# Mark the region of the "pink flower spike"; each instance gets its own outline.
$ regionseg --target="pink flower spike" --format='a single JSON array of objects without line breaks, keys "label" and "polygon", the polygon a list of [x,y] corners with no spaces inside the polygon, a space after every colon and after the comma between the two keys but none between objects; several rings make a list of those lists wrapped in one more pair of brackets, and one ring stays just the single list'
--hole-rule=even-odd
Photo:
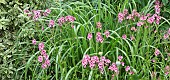
[{"label": "pink flower spike", "polygon": [[138,26],[140,27],[141,26],[145,23],[143,22],[138,22],[137,25]]},{"label": "pink flower spike", "polygon": [[46,54],[46,50],[41,50],[41,55],[45,55]]},{"label": "pink flower spike", "polygon": [[90,41],[92,38],[92,33],[88,33],[87,39],[88,38]]},{"label": "pink flower spike", "polygon": [[43,63],[41,67],[44,69],[48,68],[47,67],[46,63]]},{"label": "pink flower spike", "polygon": [[40,43],[39,43],[38,47],[41,52],[44,48],[44,43],[42,42]]},{"label": "pink flower spike", "polygon": [[122,37],[124,40],[127,38],[126,34],[123,34]]},{"label": "pink flower spike", "polygon": [[102,27],[102,24],[99,22],[97,22],[97,29],[98,27],[101,31]]},{"label": "pink flower spike", "polygon": [[126,15],[128,14],[128,10],[126,9],[124,9],[123,14]]},{"label": "pink flower spike", "polygon": [[164,34],[164,39],[166,39],[170,36],[168,34]]},{"label": "pink flower spike", "polygon": [[125,15],[122,13],[118,13],[118,21],[121,23],[124,19]]},{"label": "pink flower spike", "polygon": [[121,61],[123,58],[123,56],[118,56],[118,60]]},{"label": "pink flower spike", "polygon": [[50,27],[54,27],[55,21],[54,20],[50,20],[48,26]]},{"label": "pink flower spike", "polygon": [[159,5],[155,5],[155,12],[156,14],[160,14],[160,6]]},{"label": "pink flower spike", "polygon": [[50,9],[46,9],[45,12],[49,14],[51,13],[51,10]]},{"label": "pink flower spike", "polygon": [[103,33],[107,36],[105,37],[108,38],[110,34],[111,33],[107,30]]},{"label": "pink flower spike", "polygon": [[169,73],[170,72],[165,72],[165,75],[168,75]]},{"label": "pink flower spike", "polygon": [[121,62],[121,64],[123,67],[125,63],[123,62]]},{"label": "pink flower spike", "polygon": [[50,60],[48,58],[46,61],[45,59],[45,64],[49,66],[50,66]]},{"label": "pink flower spike", "polygon": [[100,32],[97,32],[96,35],[96,42],[98,42],[103,43],[103,39],[104,40]]},{"label": "pink flower spike", "polygon": [[154,53],[156,57],[157,56],[160,54],[160,51],[157,49],[156,48]]},{"label": "pink flower spike", "polygon": [[36,40],[34,38],[32,41],[33,46],[34,45],[36,45]]},{"label": "pink flower spike", "polygon": [[125,69],[126,72],[130,70],[130,66],[127,66]]},{"label": "pink flower spike", "polygon": [[129,72],[130,76],[131,75],[135,73],[132,71]]},{"label": "pink flower spike", "polygon": [[62,24],[65,23],[65,17],[60,17],[58,20],[59,27],[60,26],[64,25]]},{"label": "pink flower spike", "polygon": [[138,30],[134,27],[131,27],[131,30],[136,32]]},{"label": "pink flower spike", "polygon": [[38,61],[41,62],[43,61],[43,56],[38,56]]}]

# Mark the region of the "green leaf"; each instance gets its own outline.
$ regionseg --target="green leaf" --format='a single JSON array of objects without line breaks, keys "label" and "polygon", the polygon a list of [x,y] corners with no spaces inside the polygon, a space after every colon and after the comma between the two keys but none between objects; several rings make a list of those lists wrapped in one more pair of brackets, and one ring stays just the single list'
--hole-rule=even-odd
[{"label": "green leaf", "polygon": [[169,0],[162,0],[163,4],[166,5],[167,5],[168,1]]}]

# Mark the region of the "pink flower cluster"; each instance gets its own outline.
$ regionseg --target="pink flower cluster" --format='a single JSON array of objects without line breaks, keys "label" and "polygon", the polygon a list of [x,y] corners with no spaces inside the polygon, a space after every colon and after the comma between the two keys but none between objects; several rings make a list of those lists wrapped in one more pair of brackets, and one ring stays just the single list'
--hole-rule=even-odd
[{"label": "pink flower cluster", "polygon": [[75,17],[68,15],[69,16],[61,17],[59,18],[58,21],[59,26],[62,26],[65,22],[69,22],[73,23],[76,19]]},{"label": "pink flower cluster", "polygon": [[154,22],[157,24],[159,24],[161,19],[161,16],[159,16],[160,12],[160,1],[157,0],[155,3],[155,14],[151,16],[152,15],[148,13],[147,15],[143,15],[142,13],[142,15],[140,14],[135,10],[133,10],[131,14],[128,14],[128,10],[126,9],[122,12],[124,13],[119,12],[121,13],[118,13],[118,21],[121,22],[126,19],[129,20],[135,20],[135,16],[137,19],[138,17],[140,21],[137,23],[137,26],[141,26],[145,23],[143,21],[147,20],[148,23],[152,24]]},{"label": "pink flower cluster", "polygon": [[86,67],[89,63],[90,68],[92,69],[97,65],[100,72],[103,73],[104,69],[104,66],[108,66],[110,62],[111,63],[112,62],[108,59],[107,59],[103,56],[100,57],[100,60],[98,56],[94,56],[90,57],[90,56],[86,54],[82,60],[82,64],[85,69]]},{"label": "pink flower cluster", "polygon": [[156,48],[154,53],[156,57],[157,56],[160,54],[160,51],[157,49]]},{"label": "pink flower cluster", "polygon": [[170,71],[170,66],[166,66],[164,70],[165,71],[165,75],[168,75]]},{"label": "pink flower cluster", "polygon": [[[44,15],[45,17],[49,15],[51,12],[51,10],[50,9],[46,9],[44,12],[41,10],[32,10],[32,12],[30,12],[28,9],[24,10],[24,14],[28,14],[26,15],[30,17],[33,16],[33,20],[37,21],[41,16],[43,13],[43,17]],[[43,12],[42,14],[40,13]]]},{"label": "pink flower cluster", "polygon": [[[107,67],[109,67],[107,68],[111,71],[113,71],[117,74],[119,74],[119,68],[118,67],[120,63],[121,63],[122,66],[124,66],[124,62],[119,62],[123,59],[123,56],[118,56],[118,62],[114,63],[111,64],[111,62],[108,58],[107,60],[104,56],[102,56],[99,58],[98,56],[94,56],[90,57],[90,56],[86,54],[82,60],[82,65],[85,69],[89,63],[89,67],[92,69],[97,65],[100,72],[103,74],[104,68]],[[126,71],[128,72],[130,70],[130,66],[127,66],[125,70]],[[132,72],[131,70],[129,74],[133,74],[133,70]]]},{"label": "pink flower cluster", "polygon": [[50,20],[48,26],[50,27],[54,27],[55,23],[55,21],[54,20]]},{"label": "pink flower cluster", "polygon": [[41,55],[38,56],[38,61],[42,63],[42,66],[40,66],[44,69],[46,69],[49,65],[50,67],[50,63],[49,56],[47,54],[45,49],[43,48],[45,47],[43,42],[41,42],[41,44],[40,42],[38,46],[39,50],[40,52],[41,50]]},{"label": "pink flower cluster", "polygon": [[104,39],[103,38],[100,32],[97,32],[96,35],[96,41],[102,43]]},{"label": "pink flower cluster", "polygon": [[[103,35],[99,32],[97,32],[96,35],[96,42],[98,42],[102,43],[104,39],[102,36]],[[107,39],[109,37],[110,33],[107,29],[104,33]],[[92,33],[88,33],[87,38],[89,40],[91,40],[93,36]]]},{"label": "pink flower cluster", "polygon": [[97,22],[97,29],[98,27],[101,31],[102,27],[102,24],[99,22]]}]

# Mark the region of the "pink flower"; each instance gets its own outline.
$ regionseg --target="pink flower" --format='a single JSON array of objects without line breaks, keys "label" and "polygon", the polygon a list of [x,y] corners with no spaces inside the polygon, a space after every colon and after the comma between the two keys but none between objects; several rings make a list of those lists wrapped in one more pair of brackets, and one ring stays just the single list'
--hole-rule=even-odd
[{"label": "pink flower", "polygon": [[87,39],[88,38],[90,41],[92,38],[92,33],[88,33]]},{"label": "pink flower", "polygon": [[128,10],[126,9],[124,9],[123,14],[126,15],[128,14]]},{"label": "pink flower", "polygon": [[123,67],[125,63],[123,62],[121,62],[121,64]]},{"label": "pink flower", "polygon": [[60,17],[58,20],[59,27],[60,26],[64,25],[62,24],[65,23],[65,18],[64,17]]},{"label": "pink flower", "polygon": [[35,20],[35,21],[39,19],[41,16],[41,14],[39,10],[33,10],[34,16],[33,15],[33,20]]},{"label": "pink flower", "polygon": [[169,27],[167,34],[168,33],[169,36],[170,34],[170,29]]},{"label": "pink flower", "polygon": [[90,63],[90,56],[86,54],[82,60],[82,64],[85,69],[88,63],[89,61]]},{"label": "pink flower", "polygon": [[135,39],[135,37],[134,36],[130,36],[130,39],[131,41]]},{"label": "pink flower", "polygon": [[105,64],[107,65],[112,62],[108,59],[105,59]]},{"label": "pink flower", "polygon": [[42,41],[41,44],[40,42],[38,46],[40,51],[44,49],[44,43]]},{"label": "pink flower", "polygon": [[27,8],[25,11],[24,9],[24,14],[26,14],[30,12]]},{"label": "pink flower", "polygon": [[41,50],[41,55],[45,55],[46,54],[46,50],[42,49],[44,50]]},{"label": "pink flower", "polygon": [[155,19],[153,15],[151,18],[150,16],[147,20],[148,23],[152,24],[153,23]]},{"label": "pink flower", "polygon": [[111,67],[110,65],[108,69],[110,69],[110,70],[115,72],[118,73],[119,71],[115,63],[112,63]]},{"label": "pink flower", "polygon": [[154,17],[156,17],[156,24],[159,24],[161,19],[161,16],[158,15]]},{"label": "pink flower", "polygon": [[54,27],[55,21],[54,20],[50,20],[49,23],[48,27],[49,26],[50,27]]},{"label": "pink flower", "polygon": [[154,59],[150,60],[154,63],[156,62]]},{"label": "pink flower", "polygon": [[123,20],[125,16],[123,13],[118,13],[118,21],[121,23]]},{"label": "pink flower", "polygon": [[138,30],[134,27],[131,27],[131,30],[136,32]]},{"label": "pink flower", "polygon": [[49,14],[51,13],[51,10],[50,9],[46,9],[45,12]]},{"label": "pink flower", "polygon": [[45,63],[43,63],[41,67],[44,69],[47,68],[47,64]]},{"label": "pink flower", "polygon": [[134,20],[134,16],[131,14],[130,14],[125,18],[127,19],[131,20],[130,19]]},{"label": "pink flower", "polygon": [[128,38],[127,37],[126,34],[123,34],[122,37],[124,39]]},{"label": "pink flower", "polygon": [[130,66],[127,66],[125,69],[126,72],[130,70]]},{"label": "pink flower", "polygon": [[33,46],[34,45],[36,45],[36,40],[34,38],[32,41]]},{"label": "pink flower", "polygon": [[132,71],[129,72],[130,76],[131,75],[135,73]]},{"label": "pink flower", "polygon": [[156,0],[155,3],[155,5],[160,5],[160,1],[158,0]]},{"label": "pink flower", "polygon": [[46,61],[45,59],[45,64],[49,66],[50,66],[50,60],[48,58]]},{"label": "pink flower", "polygon": [[73,28],[76,26],[72,25],[70,26]]},{"label": "pink flower", "polygon": [[104,62],[100,61],[98,64],[98,67],[101,73],[103,73],[104,67]]},{"label": "pink flower", "polygon": [[155,12],[156,14],[160,14],[160,6],[159,5],[155,5]]},{"label": "pink flower", "polygon": [[77,19],[74,17],[69,15],[65,17],[65,20],[71,22],[73,22]]},{"label": "pink flower", "polygon": [[135,10],[132,11],[132,16],[140,17],[140,14]]},{"label": "pink flower", "polygon": [[38,61],[41,62],[43,61],[43,56],[38,56]]},{"label": "pink flower", "polygon": [[105,37],[108,38],[110,34],[111,33],[107,30],[103,33],[107,36]]},{"label": "pink flower", "polygon": [[96,35],[96,41],[102,43],[104,39],[103,38],[100,32],[97,32]]},{"label": "pink flower", "polygon": [[44,27],[42,27],[42,32],[44,29]]},{"label": "pink flower", "polygon": [[118,60],[121,61],[123,58],[123,56],[118,56]]},{"label": "pink flower", "polygon": [[168,34],[164,34],[164,39],[166,39],[170,36]]},{"label": "pink flower", "polygon": [[140,18],[140,20],[144,21],[145,20],[147,19],[147,16],[142,15]]},{"label": "pink flower", "polygon": [[137,25],[138,26],[140,27],[141,26],[145,23],[143,22],[138,22]]},{"label": "pink flower", "polygon": [[44,55],[43,53],[43,57],[46,59],[44,60],[48,60],[49,56],[45,53]]},{"label": "pink flower", "polygon": [[102,24],[99,22],[97,22],[97,29],[98,27],[101,31],[102,27]]},{"label": "pink flower", "polygon": [[156,48],[154,53],[156,57],[157,56],[160,54],[160,51],[157,49]]},{"label": "pink flower", "polygon": [[170,72],[165,72],[165,75],[168,75],[169,73]]}]

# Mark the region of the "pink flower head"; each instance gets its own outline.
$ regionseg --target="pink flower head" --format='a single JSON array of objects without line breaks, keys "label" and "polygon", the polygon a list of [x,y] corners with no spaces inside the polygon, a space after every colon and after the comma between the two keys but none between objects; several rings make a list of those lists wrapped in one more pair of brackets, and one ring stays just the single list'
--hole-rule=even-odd
[{"label": "pink flower head", "polygon": [[135,39],[135,37],[134,36],[130,36],[130,39],[131,41]]},{"label": "pink flower head", "polygon": [[118,73],[119,71],[115,63],[112,63],[111,67],[110,65],[108,69],[110,69],[110,70],[115,72]]},{"label": "pink flower head", "polygon": [[132,16],[140,17],[140,14],[135,10],[132,11]]},{"label": "pink flower head", "polygon": [[132,71],[130,71],[129,74],[132,75],[135,73]]},{"label": "pink flower head", "polygon": [[41,16],[41,14],[39,10],[33,10],[34,16],[33,15],[33,20],[38,20]]},{"label": "pink flower head", "polygon": [[153,15],[151,18],[150,16],[147,20],[148,23],[152,24],[153,23],[155,19]]},{"label": "pink flower head", "polygon": [[45,55],[46,54],[46,50],[42,49],[44,50],[41,50],[41,55]]},{"label": "pink flower head", "polygon": [[123,67],[125,63],[123,62],[121,62],[121,64]]},{"label": "pink flower head", "polygon": [[121,22],[122,22],[125,16],[123,13],[118,13],[118,21]]},{"label": "pink flower head", "polygon": [[159,24],[161,19],[161,16],[158,15],[154,17],[156,17],[156,24]]},{"label": "pink flower head", "polygon": [[101,56],[100,59],[100,61],[104,62],[106,60],[105,56]]},{"label": "pink flower head", "polygon": [[48,68],[47,67],[47,64],[45,63],[43,63],[41,67],[44,69]]},{"label": "pink flower head", "polygon": [[50,15],[51,11],[50,9],[46,9],[45,11],[48,15],[49,13]]},{"label": "pink flower head", "polygon": [[65,24],[65,18],[64,17],[60,17],[58,20],[59,27],[60,25],[61,27],[64,22]]},{"label": "pink flower head", "polygon": [[40,42],[38,46],[40,51],[44,49],[44,43],[42,41],[41,44]]},{"label": "pink flower head", "polygon": [[168,34],[164,34],[164,39],[166,39],[170,36]]},{"label": "pink flower head", "polygon": [[54,27],[55,21],[54,20],[50,20],[49,23],[48,27],[49,26],[50,27]]},{"label": "pink flower head", "polygon": [[49,56],[45,53],[44,55],[43,53],[43,57],[46,59],[44,60],[48,60]]},{"label": "pink flower head", "polygon": [[108,38],[110,34],[111,33],[107,30],[103,33],[107,36],[105,37]]},{"label": "pink flower head", "polygon": [[125,69],[126,72],[130,70],[130,66],[127,66]]},{"label": "pink flower head", "polygon": [[118,60],[121,61],[123,58],[123,56],[118,56]]},{"label": "pink flower head", "polygon": [[138,30],[134,27],[131,27],[131,30],[136,32]]},{"label": "pink flower head", "polygon": [[170,34],[170,29],[169,27],[167,34],[168,33],[169,36]]},{"label": "pink flower head", "polygon": [[82,60],[82,64],[85,69],[88,63],[89,61],[90,63],[90,56],[86,54]]},{"label": "pink flower head", "polygon": [[126,34],[123,34],[122,37],[124,39],[128,38],[127,37]]},{"label": "pink flower head", "polygon": [[30,12],[27,8],[25,11],[24,9],[24,14],[26,14]]},{"label": "pink flower head", "polygon": [[165,69],[167,71],[169,71],[170,70],[170,66],[166,66]]},{"label": "pink flower head", "polygon": [[43,32],[44,28],[42,25],[42,30]]},{"label": "pink flower head", "polygon": [[33,46],[34,45],[36,45],[36,40],[34,38],[32,41]]},{"label": "pink flower head", "polygon": [[102,27],[102,24],[99,22],[97,22],[97,29],[98,27],[101,31]]},{"label": "pink flower head", "polygon": [[88,33],[87,39],[88,38],[90,41],[92,38],[92,33]]},{"label": "pink flower head", "polygon": [[96,35],[96,41],[102,43],[104,39],[103,38],[100,32],[97,32]]},{"label": "pink flower head", "polygon": [[130,14],[125,18],[127,19],[131,20],[130,19],[134,20],[134,16],[131,14]]},{"label": "pink flower head", "polygon": [[155,12],[156,14],[160,14],[160,6],[159,5],[155,5]]},{"label": "pink flower head", "polygon": [[45,64],[48,66],[50,66],[50,60],[48,58],[46,61],[45,59]]},{"label": "pink flower head", "polygon": [[43,61],[43,56],[38,56],[38,61],[41,62]]},{"label": "pink flower head", "polygon": [[147,16],[142,15],[140,18],[140,20],[144,21],[145,20],[147,19]]},{"label": "pink flower head", "polygon": [[165,72],[165,75],[168,75],[169,73],[170,72]]},{"label": "pink flower head", "polygon": [[126,15],[128,14],[128,10],[126,9],[124,9],[123,14]]},{"label": "pink flower head", "polygon": [[153,59],[151,61],[154,63],[157,61]]},{"label": "pink flower head", "polygon": [[155,3],[155,5],[160,5],[160,1],[158,0],[156,0]]},{"label": "pink flower head", "polygon": [[138,26],[140,27],[141,26],[145,23],[143,22],[138,22],[137,25]]},{"label": "pink flower head", "polygon": [[108,59],[105,59],[105,65],[107,65],[112,62]]},{"label": "pink flower head", "polygon": [[100,61],[98,64],[98,67],[101,73],[103,73],[104,67],[104,62]]},{"label": "pink flower head", "polygon": [[73,28],[76,26],[72,25],[70,26]]},{"label": "pink flower head", "polygon": [[69,22],[73,22],[77,19],[74,17],[69,15],[65,17],[65,20]]},{"label": "pink flower head", "polygon": [[149,13],[145,16],[150,17],[152,15]]},{"label": "pink flower head", "polygon": [[156,57],[157,56],[160,54],[160,51],[157,49],[156,48],[154,53]]}]

